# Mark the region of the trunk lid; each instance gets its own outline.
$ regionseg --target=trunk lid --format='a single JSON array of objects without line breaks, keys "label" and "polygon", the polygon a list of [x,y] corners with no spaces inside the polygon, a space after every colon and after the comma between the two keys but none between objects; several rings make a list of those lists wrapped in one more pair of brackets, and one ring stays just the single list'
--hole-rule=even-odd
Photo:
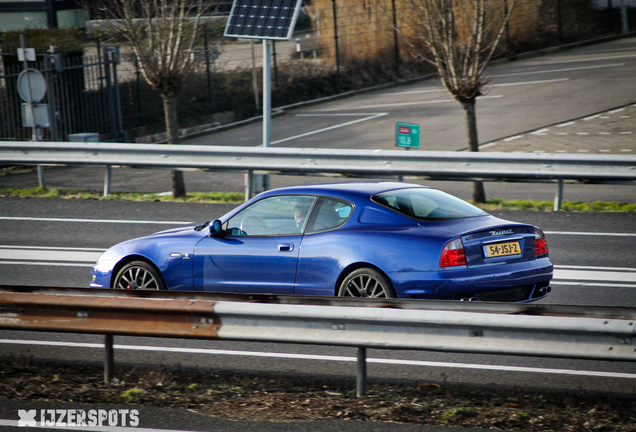
[{"label": "trunk lid", "polygon": [[471,267],[502,264],[535,260],[535,243],[534,226],[502,221],[502,225],[495,225],[470,232],[461,236],[466,256],[466,266]]}]

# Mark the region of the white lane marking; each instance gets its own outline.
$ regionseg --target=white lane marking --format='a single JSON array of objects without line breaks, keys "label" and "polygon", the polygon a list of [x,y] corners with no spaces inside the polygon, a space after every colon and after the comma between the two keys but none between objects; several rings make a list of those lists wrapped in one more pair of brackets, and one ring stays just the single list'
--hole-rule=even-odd
[{"label": "white lane marking", "polygon": [[504,139],[504,142],[507,142],[515,140],[523,137],[523,135],[519,135],[515,136]]},{"label": "white lane marking", "polygon": [[620,237],[636,237],[636,233],[614,233],[592,232],[573,232],[551,231],[544,231],[544,234],[553,235],[568,235],[591,236],[599,236]]},{"label": "white lane marking", "polygon": [[173,221],[155,221],[133,220],[117,220],[95,219],[80,219],[58,218],[28,217],[16,217],[0,216],[0,220],[34,221],[53,222],[67,222],[90,223],[110,223],[133,224],[146,224],[169,225],[180,225],[191,224],[195,222]]},{"label": "white lane marking", "polygon": [[573,269],[596,270],[602,270],[618,272],[623,271],[632,272],[636,272],[636,268],[612,267],[585,266],[569,265],[555,265],[554,268],[565,269]]},{"label": "white lane marking", "polygon": [[41,250],[51,250],[74,251],[84,251],[99,252],[103,252],[107,249],[99,248],[87,248],[65,247],[58,247],[36,246],[27,246],[5,245],[0,245],[0,249],[18,249]]},{"label": "white lane marking", "polygon": [[[636,374],[611,372],[528,367],[473,364],[411,360],[374,358],[367,358],[367,363],[453,368],[536,373],[544,373],[566,375],[587,376],[636,379]],[[254,357],[277,358],[345,362],[357,362],[357,357],[285,353],[241,351],[235,350],[220,350],[197,348],[150,346],[126,345],[113,344],[114,349],[141,351],[223,355]],[[7,339],[0,339],[0,343],[23,345],[56,346],[83,348],[93,348],[104,349],[104,344],[69,342]]]},{"label": "white lane marking", "polygon": [[594,271],[574,270],[554,269],[554,280],[585,281],[591,282],[595,281],[616,282],[630,283],[631,282],[636,283],[636,272],[632,273],[624,272]]},{"label": "white lane marking", "polygon": [[[319,111],[335,111],[357,109],[377,108],[396,107],[404,106],[421,105],[442,103],[457,102],[453,99],[445,99],[443,100],[424,101],[412,102],[408,102],[388,104],[370,105],[353,107],[337,108],[325,109]],[[482,96],[476,99],[492,99],[504,97],[501,95],[496,95],[494,96]]]},{"label": "white lane marking", "polygon": [[495,84],[491,86],[494,87],[503,87],[512,86],[525,85],[540,84],[556,82],[567,81],[570,79],[568,78],[559,78],[557,79],[544,80],[530,81],[523,82],[509,83]]},{"label": "white lane marking", "polygon": [[618,108],[620,109],[616,109],[612,111],[610,111],[606,114],[614,114],[625,110],[625,108]]},{"label": "white lane marking", "polygon": [[446,91],[446,90],[442,88],[440,89],[423,90],[415,91],[398,92],[392,93],[385,93],[381,95],[383,96],[404,95],[415,94],[433,93]]},{"label": "white lane marking", "polygon": [[[272,145],[277,144],[295,139],[312,135],[335,129],[366,121],[374,119],[383,116],[388,115],[388,113],[377,113],[372,115],[364,114],[368,116],[367,117],[344,123],[321,129],[301,134],[271,142]],[[315,114],[316,116],[321,115],[319,114]]]},{"label": "white lane marking", "polygon": [[32,265],[43,266],[66,267],[83,267],[92,268],[95,264],[95,262],[91,263],[92,264],[86,263],[82,264],[78,263],[64,262],[58,262],[42,261],[38,262],[32,261],[0,261],[0,265]]},{"label": "white lane marking", "polygon": [[[569,80],[569,78],[557,78],[559,79],[541,80],[510,83],[493,84],[489,87],[503,87],[523,85],[528,85],[549,83],[565,81]],[[436,89],[432,90],[427,90],[409,91],[403,92],[387,93],[381,95],[383,96],[403,95],[420,94],[439,92],[443,92],[447,90],[444,89]]]},{"label": "white lane marking", "polygon": [[488,76],[487,78],[502,77],[516,76],[537,74],[541,74],[563,72],[567,72],[584,70],[604,68],[611,67],[616,67],[625,66],[624,62],[619,64],[610,64],[606,65],[592,66],[575,68],[571,68],[548,70],[541,71],[523,72],[513,73],[509,74],[493,75]]},{"label": "white lane marking", "polygon": [[[308,114],[297,114],[294,116],[299,117],[312,117],[323,116],[327,117],[332,116],[336,117],[341,116],[341,117],[348,116],[367,116],[375,114],[373,113],[310,113]],[[385,115],[389,113],[375,113],[379,115],[381,115],[379,114]]]},{"label": "white lane marking", "polygon": [[41,261],[46,260],[50,261],[73,262],[96,262],[98,258],[102,255],[102,252],[77,251],[59,250],[22,249],[1,247],[0,250],[0,260],[26,260]]},{"label": "white lane marking", "polygon": [[[390,104],[374,105],[360,106],[354,107],[355,109],[364,108],[392,107],[397,106],[417,105],[426,104],[433,104],[442,103],[455,102],[454,99],[446,99],[442,100],[437,100],[427,101],[402,103]],[[322,111],[331,111],[348,110],[353,109],[349,107],[347,108],[333,108],[321,110]]]},{"label": "white lane marking", "polygon": [[595,114],[597,115],[593,115],[585,118],[582,120],[587,121],[591,120],[601,117],[601,114]]},{"label": "white lane marking", "polygon": [[636,57],[636,54],[627,54],[629,55],[612,56],[591,58],[579,59],[566,60],[546,62],[527,63],[513,66],[507,66],[503,68],[517,68],[533,66],[541,66],[548,65],[563,64],[580,62],[601,61]]},{"label": "white lane marking", "polygon": [[550,285],[561,285],[582,286],[586,286],[598,288],[636,288],[636,284],[629,284],[611,283],[611,284],[599,282],[587,282],[555,280],[550,282]]},{"label": "white lane marking", "polygon": [[576,123],[573,121],[571,121],[569,122],[557,125],[556,127],[563,127],[568,126]]},{"label": "white lane marking", "polygon": [[[110,426],[78,426],[74,425],[68,426],[50,426],[40,425],[39,421],[38,424],[37,429],[47,429],[68,430],[106,432],[196,432],[194,431],[188,431],[172,429],[158,429],[138,427]],[[0,426],[7,427],[11,427],[23,429],[28,431],[30,427],[19,426],[19,421],[17,420],[0,419]]]},{"label": "white lane marking", "polygon": [[532,135],[543,134],[545,132],[549,131],[549,128],[545,128],[543,129],[542,129],[535,131],[531,133]]}]

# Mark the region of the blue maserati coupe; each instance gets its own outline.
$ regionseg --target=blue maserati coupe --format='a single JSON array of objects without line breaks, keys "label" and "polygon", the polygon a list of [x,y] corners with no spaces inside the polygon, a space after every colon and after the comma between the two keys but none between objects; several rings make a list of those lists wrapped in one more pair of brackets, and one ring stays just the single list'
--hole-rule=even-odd
[{"label": "blue maserati coupe", "polygon": [[418,185],[393,182],[357,182],[294,186],[264,192],[217,220],[168,230],[113,246],[102,255],[92,270],[94,288],[213,291],[250,294],[257,293],[333,296],[523,302],[539,300],[549,294],[553,270],[544,233],[535,226],[507,221],[494,217],[464,201],[438,190]]}]

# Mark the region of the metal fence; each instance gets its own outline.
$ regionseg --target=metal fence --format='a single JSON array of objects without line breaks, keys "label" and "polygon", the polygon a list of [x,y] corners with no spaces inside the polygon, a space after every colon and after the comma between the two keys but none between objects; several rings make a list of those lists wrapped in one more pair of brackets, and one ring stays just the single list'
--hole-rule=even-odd
[{"label": "metal fence", "polygon": [[[414,18],[418,3],[411,0],[379,0],[375,1],[353,0],[314,0],[305,9],[312,19],[315,37],[318,43],[321,57],[327,59],[339,69],[341,65],[352,61],[383,56],[389,62],[392,58],[398,68],[401,61],[410,59],[422,52],[421,45],[417,41],[421,32],[421,24]],[[599,35],[629,31],[629,24],[634,27],[633,20],[628,20],[626,15],[636,16],[636,2],[632,0],[594,0],[545,0],[540,2],[531,0],[516,0],[510,20],[501,43],[501,52],[524,50],[558,44],[583,38],[589,39]],[[488,23],[500,22],[513,4],[512,0],[489,0]]]},{"label": "metal fence", "polygon": [[[42,55],[37,62],[29,62],[29,67],[38,70],[44,75],[47,85],[47,93],[42,103],[46,103],[50,122],[50,128],[38,128],[41,135],[38,139],[49,141],[69,141],[69,135],[80,133],[98,133],[102,141],[121,141],[123,137],[117,68],[119,61],[119,53],[117,48],[104,47],[97,55],[68,58],[63,58],[59,55]],[[17,90],[18,77],[24,68],[22,64],[13,64],[5,54],[0,83],[0,139],[22,141],[31,139],[33,131],[23,125],[22,101]]]},{"label": "metal fence", "polygon": [[113,335],[143,336],[284,343],[297,343],[354,347],[358,349],[357,396],[365,396],[367,387],[366,348],[427,350],[431,351],[615,361],[636,361],[636,308],[472,303],[384,299],[377,301],[363,299],[292,297],[267,295],[257,296],[188,292],[104,290],[0,286],[0,329],[105,334],[105,379],[109,382],[114,370]]}]

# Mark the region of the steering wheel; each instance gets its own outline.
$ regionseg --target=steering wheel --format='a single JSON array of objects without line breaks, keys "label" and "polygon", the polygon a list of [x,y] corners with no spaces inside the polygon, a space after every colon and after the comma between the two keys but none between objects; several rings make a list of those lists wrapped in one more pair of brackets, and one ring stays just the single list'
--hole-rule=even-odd
[{"label": "steering wheel", "polygon": [[248,235],[261,235],[267,233],[267,226],[264,220],[257,216],[248,216],[241,221],[240,229]]}]

